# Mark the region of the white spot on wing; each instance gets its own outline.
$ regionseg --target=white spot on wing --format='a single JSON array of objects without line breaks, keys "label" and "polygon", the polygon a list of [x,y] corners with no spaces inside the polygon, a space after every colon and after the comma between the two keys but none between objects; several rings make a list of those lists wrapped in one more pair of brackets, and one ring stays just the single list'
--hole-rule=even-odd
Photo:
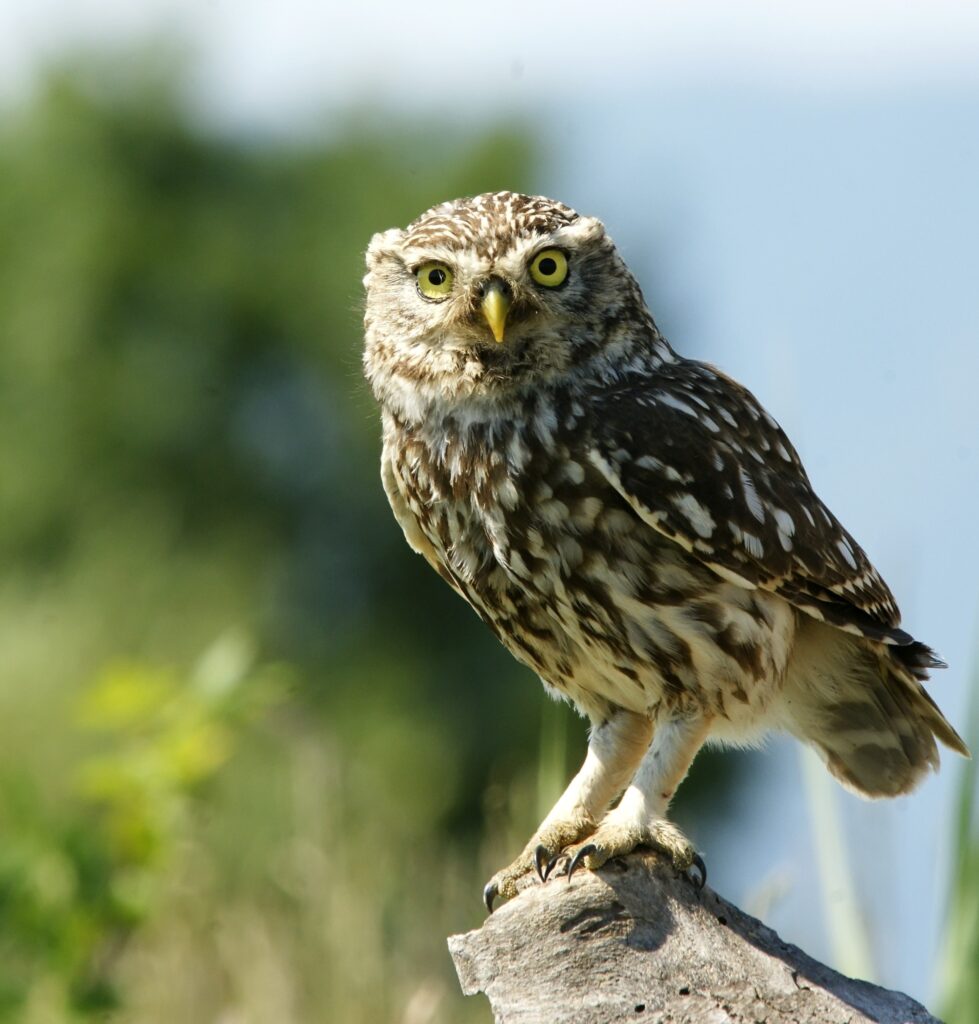
[{"label": "white spot on wing", "polygon": [[698,416],[697,412],[694,408],[668,392],[656,392],[657,401],[667,406],[682,412],[695,418]]},{"label": "white spot on wing", "polygon": [[795,526],[794,521],[790,515],[783,509],[772,507],[771,511],[779,530],[785,533],[788,537],[792,537],[795,532]]},{"label": "white spot on wing", "polygon": [[683,478],[679,472],[671,466],[666,465],[659,460],[652,456],[644,455],[636,460],[636,465],[640,468],[646,469],[663,474],[669,480],[675,482],[681,482]]},{"label": "white spot on wing", "polygon": [[763,504],[756,489],[753,481],[743,467],[739,467],[739,474],[746,502],[749,510],[754,517],[762,524],[765,520],[765,512]]},{"label": "white spot on wing", "polygon": [[742,532],[741,540],[744,547],[747,552],[754,557],[759,558],[764,557],[764,547],[761,540],[754,535],[747,532]]},{"label": "white spot on wing", "polygon": [[773,507],[768,508],[776,523],[779,542],[784,551],[788,552],[791,551],[793,546],[792,539],[795,533],[795,523],[791,516],[784,509]]},{"label": "white spot on wing", "polygon": [[707,509],[691,494],[683,494],[673,498],[672,503],[688,520],[696,533],[703,538],[709,538],[713,533],[716,524]]},{"label": "white spot on wing", "polygon": [[837,542],[837,547],[847,563],[852,569],[856,570],[858,566],[852,549],[846,538],[842,537]]}]

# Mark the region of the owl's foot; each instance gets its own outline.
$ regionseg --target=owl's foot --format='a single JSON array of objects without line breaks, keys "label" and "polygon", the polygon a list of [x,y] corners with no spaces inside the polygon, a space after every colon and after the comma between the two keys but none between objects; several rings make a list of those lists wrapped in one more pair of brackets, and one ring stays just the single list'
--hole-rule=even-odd
[{"label": "owl's foot", "polygon": [[595,820],[585,816],[570,819],[563,819],[543,824],[521,853],[510,865],[496,873],[484,887],[483,898],[488,911],[492,913],[494,904],[497,898],[508,900],[516,896],[518,891],[517,882],[530,871],[535,871],[542,882],[546,880],[554,866],[567,848],[584,840],[596,830]]},{"label": "owl's foot", "polygon": [[612,858],[625,855],[642,846],[650,847],[669,857],[675,869],[683,873],[695,867],[700,877],[695,881],[699,889],[706,883],[706,867],[703,860],[690,842],[672,822],[662,818],[645,823],[617,821],[610,814],[587,840],[564,852],[569,858],[567,873],[568,881],[580,866],[594,871]]}]

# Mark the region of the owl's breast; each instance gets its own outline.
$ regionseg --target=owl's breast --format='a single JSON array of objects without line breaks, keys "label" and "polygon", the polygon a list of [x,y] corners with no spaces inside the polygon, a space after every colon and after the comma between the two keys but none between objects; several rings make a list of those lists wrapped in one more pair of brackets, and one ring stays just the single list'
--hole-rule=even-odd
[{"label": "owl's breast", "polygon": [[419,433],[403,433],[396,444],[386,445],[401,494],[415,522],[427,539],[440,562],[469,596],[491,606],[502,594],[514,591],[527,594],[553,591],[553,576],[565,573],[580,562],[581,549],[572,536],[594,522],[596,508],[575,491],[584,479],[584,468],[572,460],[566,446],[557,446],[550,452],[532,451],[525,441],[520,424],[492,431],[492,445],[479,437],[458,438],[446,432],[434,444]]},{"label": "owl's breast", "polygon": [[457,437],[446,431],[430,439],[422,432],[403,432],[386,446],[399,489],[413,525],[424,535],[437,568],[477,611],[515,655],[562,689],[579,673],[584,651],[593,644],[619,644],[624,656],[629,642],[616,595],[632,579],[649,576],[651,549],[660,543],[624,504],[594,467],[577,455],[573,439],[553,438],[550,444],[541,444],[527,424],[497,424],[488,436]]}]

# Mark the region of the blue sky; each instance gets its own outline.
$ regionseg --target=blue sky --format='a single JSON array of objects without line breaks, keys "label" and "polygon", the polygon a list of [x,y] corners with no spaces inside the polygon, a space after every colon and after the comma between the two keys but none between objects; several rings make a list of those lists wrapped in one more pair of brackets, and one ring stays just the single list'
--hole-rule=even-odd
[{"label": "blue sky", "polygon": [[[661,326],[681,353],[716,362],[755,391],[793,438],[821,495],[867,549],[898,596],[909,630],[940,649],[952,666],[930,688],[953,722],[963,726],[977,648],[979,537],[979,4],[951,2],[689,3],[602,3],[453,5],[144,0],[138,5],[117,0],[9,0],[0,11],[0,95],[22,93],[39,63],[71,44],[117,45],[158,30],[185,38],[199,57],[188,86],[209,118],[248,129],[322,127],[331,110],[366,101],[446,125],[446,133],[512,116],[533,125],[545,152],[539,189],[605,221],[643,284]],[[879,980],[928,1000],[946,883],[948,825],[958,766],[949,755],[944,772],[907,800],[870,805],[834,789],[854,860],[859,904],[873,931]],[[784,880],[787,890],[766,915],[771,924],[821,958],[833,955],[820,919],[815,861],[796,746],[778,741],[765,757],[760,779],[700,841],[719,889],[737,900],[750,899],[767,881]]]}]

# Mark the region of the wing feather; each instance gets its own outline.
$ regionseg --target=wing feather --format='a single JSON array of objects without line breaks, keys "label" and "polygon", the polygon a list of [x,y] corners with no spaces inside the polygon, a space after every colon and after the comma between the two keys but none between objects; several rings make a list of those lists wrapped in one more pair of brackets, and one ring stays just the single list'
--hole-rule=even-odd
[{"label": "wing feather", "polygon": [[594,396],[590,457],[611,485],[650,526],[679,543],[722,577],[743,587],[759,587],[778,593],[803,612],[845,630],[891,644],[908,645],[913,639],[899,627],[900,615],[893,596],[861,547],[815,494],[796,451],[780,427],[747,390],[712,367],[690,360],[661,365],[655,376],[638,377]]}]

